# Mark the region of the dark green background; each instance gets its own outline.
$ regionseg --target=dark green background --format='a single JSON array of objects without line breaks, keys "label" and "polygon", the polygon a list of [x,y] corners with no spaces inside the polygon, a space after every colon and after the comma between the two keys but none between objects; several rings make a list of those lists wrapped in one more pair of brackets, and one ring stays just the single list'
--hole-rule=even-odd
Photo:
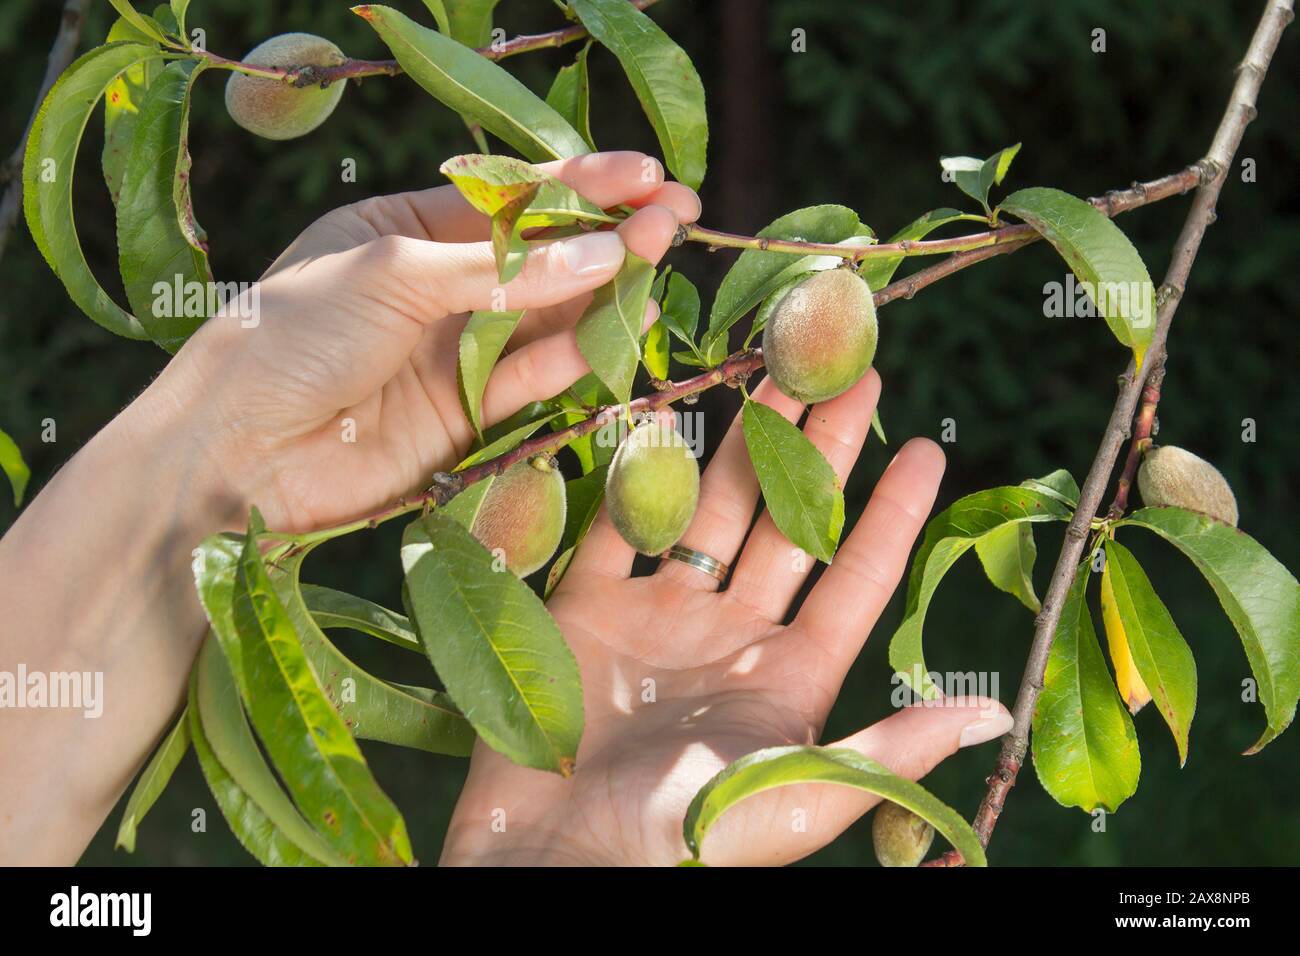
[{"label": "dark green background", "polygon": [[[1010,0],[850,3],[839,0],[666,0],[653,14],[689,50],[705,79],[711,124],[710,173],[703,190],[706,225],[752,231],[789,209],[825,201],[850,205],[884,235],[930,208],[963,202],[954,186],[939,181],[938,155],[987,154],[1016,140],[1025,143],[1006,186],[1053,185],[1084,196],[1177,170],[1206,149],[1262,3],[1189,0],[1014,2]],[[962,273],[882,312],[882,413],[892,447],[871,442],[847,490],[852,518],[895,447],[911,435],[939,436],[943,418],[957,421],[940,507],[967,492],[1067,467],[1081,480],[1103,428],[1126,357],[1099,320],[1043,318],[1043,283],[1065,279],[1064,265],[1043,245]],[[1300,340],[1300,299],[1293,273],[1300,242],[1295,196],[1300,128],[1296,121],[1297,36],[1292,28],[1273,66],[1240,156],[1256,160],[1257,182],[1229,180],[1174,325],[1160,436],[1217,462],[1239,493],[1242,526],[1292,568],[1300,565],[1291,482],[1300,462],[1300,405],[1290,397]],[[1208,586],[1166,545],[1131,532],[1123,539],[1142,559],[1197,657],[1201,689],[1188,766],[1179,771],[1171,741],[1153,707],[1136,717],[1144,760],[1141,789],[1097,835],[1084,814],[1055,805],[1026,768],[991,847],[993,864],[1293,864],[1300,858],[1294,730],[1256,758],[1238,756],[1264,726],[1261,707],[1240,701],[1246,658]],[[436,184],[442,158],[473,149],[458,120],[406,79],[371,79],[349,89],[326,127],[289,144],[257,140],[233,125],[221,106],[223,75],[214,72],[195,94],[192,142],[196,212],[209,233],[217,278],[251,281],[304,226],[333,206],[369,195]],[[33,492],[158,371],[165,358],[154,346],[113,338],[76,311],[19,224],[0,268],[0,424],[18,440],[34,469]],[[1002,700],[1013,699],[1033,623],[1028,611],[984,582],[976,561],[967,557],[945,579],[926,624],[932,668],[998,672]],[[120,807],[83,858],[88,863],[247,863],[205,789],[191,756],[144,825],[134,857],[111,850]],[[384,57],[381,43],[341,0],[194,0],[190,24],[206,27],[209,50],[235,56],[274,33],[304,29],[329,36],[355,57]],[[408,820],[419,858],[433,862],[464,764],[368,743],[366,753]],[[56,26],[54,0],[8,0],[0,10],[0,48],[9,84],[0,143],[17,142]],[[399,570],[394,530],[340,541],[312,560],[307,576],[396,605]],[[107,288],[118,291],[112,210],[97,168],[102,129],[97,115],[81,152],[75,206],[86,253]],[[827,732],[837,737],[889,713],[888,635],[900,619],[897,596],[846,685]],[[654,149],[654,140],[611,56],[593,54],[595,136],[600,147]],[[1177,198],[1122,219],[1156,278],[1162,274],[1188,204]],[[995,750],[987,745],[951,759],[926,782],[967,816],[978,802]],[[498,19],[511,35],[558,26],[553,3],[503,0]],[[734,255],[690,247],[669,257],[709,295]],[[342,646],[385,675],[427,680],[423,665],[345,635]],[[541,93],[571,50],[516,57],[508,66]],[[857,865],[873,861],[862,822],[812,862]],[[721,389],[703,401],[715,443],[737,398]],[[1041,589],[1061,539],[1059,527],[1039,530]],[[82,48],[101,39],[109,25],[108,3],[96,2]],[[40,421],[57,420],[58,444],[40,444]],[[357,160],[358,183],[339,182],[344,157]],[[191,811],[206,809],[208,832],[191,833]],[[1107,52],[1090,52],[1093,28],[1106,30]],[[807,31],[807,53],[789,51],[795,28]],[[1257,421],[1257,442],[1241,441],[1244,418]],[[419,0],[394,4],[427,22]],[[0,528],[12,521],[12,508],[0,494]]]}]

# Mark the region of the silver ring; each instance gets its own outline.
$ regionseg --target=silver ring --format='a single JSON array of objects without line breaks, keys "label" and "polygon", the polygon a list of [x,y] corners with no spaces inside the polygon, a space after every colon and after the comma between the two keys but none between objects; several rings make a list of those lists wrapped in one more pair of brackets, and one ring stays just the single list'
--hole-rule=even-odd
[{"label": "silver ring", "polygon": [[699,570],[721,582],[725,581],[729,571],[729,566],[707,554],[681,545],[673,545],[668,551],[661,555],[662,559],[677,561]]}]

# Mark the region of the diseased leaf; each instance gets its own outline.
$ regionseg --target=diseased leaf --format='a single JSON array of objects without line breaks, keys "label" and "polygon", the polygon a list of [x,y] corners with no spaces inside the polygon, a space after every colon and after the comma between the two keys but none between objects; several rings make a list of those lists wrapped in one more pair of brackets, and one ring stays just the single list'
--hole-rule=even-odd
[{"label": "diseased leaf", "polygon": [[190,739],[188,710],[183,708],[177,722],[163,739],[137,781],[123,815],[115,842],[115,848],[124,848],[129,854],[134,852],[138,826],[170,781],[175,769],[189,748]]},{"label": "diseased leaf", "polygon": [[1125,547],[1108,538],[1104,543],[1106,558],[1103,574],[1103,601],[1109,598],[1122,625],[1122,635],[1139,674],[1175,739],[1181,766],[1186,764],[1190,726],[1195,711],[1197,696],[1197,671],[1192,653],[1135,557]]},{"label": "diseased leaf", "polygon": [[508,312],[473,312],[459,338],[458,383],[462,406],[476,434],[482,439],[482,398],[492,371],[523,315],[523,310]]},{"label": "diseased leaf", "polygon": [[[140,106],[151,83],[163,66],[165,61],[155,59],[143,61],[127,69],[109,84],[105,93],[105,141],[101,156],[101,165],[112,200],[116,204],[119,197],[122,176],[130,151]],[[106,42],[132,41],[150,46],[157,46],[152,39],[119,17],[109,31]]]},{"label": "diseased leaf", "polygon": [[1084,596],[1091,568],[1086,562],[1079,567],[1060,615],[1032,725],[1033,761],[1040,781],[1047,792],[1062,805],[1079,807],[1088,813],[1100,806],[1112,812],[1136,792],[1140,771],[1140,753],[1131,717],[1118,696],[1098,644]]},{"label": "diseased leaf", "polygon": [[596,149],[590,126],[590,85],[587,59],[590,47],[589,43],[580,48],[574,63],[560,69],[546,97],[546,102],[560,114],[579,134],[592,150]]},{"label": "diseased leaf", "polygon": [[20,449],[8,434],[0,429],[0,468],[6,475],[11,485],[15,508],[20,507],[30,476],[30,470],[23,458]]},{"label": "diseased leaf", "polygon": [[72,189],[76,155],[84,129],[97,102],[117,77],[141,63],[160,60],[163,54],[154,46],[124,41],[97,47],[77,59],[58,79],[43,102],[31,130],[23,163],[24,210],[30,233],[47,262],[65,286],[72,301],[94,321],[118,335],[136,340],[149,337],[141,323],[114,303],[95,278],[86,261],[78,239],[72,205]]},{"label": "diseased leaf", "polygon": [[1265,709],[1268,727],[1246,754],[1256,753],[1283,732],[1293,720],[1300,691],[1300,586],[1293,575],[1254,539],[1240,530],[1202,514],[1178,508],[1144,508],[1117,522],[1116,527],[1131,525],[1149,529],[1180,549],[1207,579],[1239,635],[1258,686],[1259,698]]},{"label": "diseased leaf", "polygon": [[1147,269],[1134,246],[1114,222],[1089,203],[1056,189],[1036,187],[1018,191],[1005,198],[999,208],[1028,222],[1054,246],[1083,285],[1118,340],[1133,350],[1136,363],[1140,366],[1155,329],[1155,290]]},{"label": "diseased leaf", "polygon": [[504,567],[497,571],[493,556],[457,521],[435,511],[412,522],[405,531],[401,553],[410,613],[426,651],[452,698],[486,743],[519,765],[571,775],[583,724],[582,689],[577,664],[559,629],[533,591]]},{"label": "diseased leaf", "polygon": [[301,816],[268,766],[249,727],[230,666],[217,643],[210,638],[204,642],[191,675],[188,708],[190,735],[205,779],[225,819],[239,842],[261,863],[268,866],[314,866],[345,865],[344,861]]},{"label": "diseased leaf", "polygon": [[[202,231],[194,219],[189,183],[188,116],[191,85],[204,66],[195,60],[180,60],[167,65],[154,80],[142,102],[117,204],[117,231],[120,270],[130,305],[152,340],[173,354],[208,317],[207,288],[212,278]],[[204,294],[192,297],[188,290],[198,287]],[[197,309],[191,306],[194,298],[199,300]]]},{"label": "diseased leaf", "polygon": [[630,398],[633,381],[640,358],[640,341],[646,306],[655,275],[653,265],[629,251],[613,280],[596,290],[590,303],[577,325],[577,343],[580,351],[595,373],[619,401],[627,402]]},{"label": "diseased leaf", "polygon": [[985,536],[1009,524],[1070,519],[1073,510],[1053,495],[1023,487],[1004,486],[966,496],[930,521],[910,571],[904,619],[892,637],[889,652],[890,664],[916,694],[924,698],[933,698],[939,692],[930,680],[922,649],[922,630],[929,603],[941,579],[958,558]]},{"label": "diseased leaf", "polygon": [[489,217],[494,217],[508,205],[536,188],[536,195],[523,209],[518,218],[519,229],[567,225],[576,222],[611,223],[615,220],[566,184],[528,163],[511,157],[498,155],[467,154],[450,158],[441,165],[440,170],[457,188],[471,205]]},{"label": "diseased leaf", "polygon": [[742,411],[742,425],[746,443],[768,511],[778,529],[794,544],[817,559],[830,564],[837,549],[844,521],[844,499],[833,469],[823,455],[799,429],[778,412],[767,406],[746,398]]},{"label": "diseased leaf", "polygon": [[[814,256],[746,249],[737,259],[720,284],[711,309],[708,331],[704,339],[705,351],[712,360],[720,360],[716,353],[719,343],[725,350],[725,334],[741,317],[759,305],[761,301],[794,276],[821,268],[835,267],[841,260],[833,256]],[[846,206],[820,205],[797,210],[778,218],[756,234],[761,238],[776,238],[825,243],[839,243],[857,234],[861,226],[858,215]]]},{"label": "diseased leaf", "polygon": [[926,820],[960,852],[967,866],[981,867],[986,865],[985,854],[977,836],[961,815],[934,797],[919,784],[896,775],[881,764],[851,749],[797,745],[767,748],[740,758],[716,775],[696,794],[689,807],[683,825],[684,840],[694,860],[699,860],[704,837],[713,824],[730,808],[753,795],[785,785],[827,783],[857,788],[902,806]]},{"label": "diseased leaf", "polygon": [[681,182],[693,189],[699,188],[705,176],[708,128],[703,84],[688,55],[644,13],[625,0],[570,0],[570,7],[593,37],[617,57],[657,135],[669,171]]},{"label": "diseased leaf", "polygon": [[[436,99],[473,120],[535,162],[565,158],[591,152],[587,144],[564,118],[500,66],[458,42],[420,25],[390,7],[366,3],[351,9],[371,24],[407,74]],[[455,29],[458,12],[448,9]]]},{"label": "diseased leaf", "polygon": [[233,594],[233,622],[240,644],[244,682],[251,692],[245,699],[256,732],[303,814],[349,862],[371,864],[411,863],[412,855],[403,818],[377,784],[344,721],[326,695],[311,664],[298,629],[269,576],[256,542],[261,520],[255,511],[240,557]]}]

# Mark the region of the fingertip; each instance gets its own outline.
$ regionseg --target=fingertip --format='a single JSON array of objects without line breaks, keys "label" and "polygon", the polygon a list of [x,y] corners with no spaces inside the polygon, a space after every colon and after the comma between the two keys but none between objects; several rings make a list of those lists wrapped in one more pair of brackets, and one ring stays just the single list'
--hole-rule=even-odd
[{"label": "fingertip", "polygon": [[925,466],[941,475],[946,467],[946,454],[939,444],[926,437],[916,437],[909,440],[903,445],[895,459],[896,461],[907,455],[908,460]]},{"label": "fingertip", "polygon": [[653,204],[640,209],[618,226],[616,231],[620,234],[629,251],[643,259],[657,264],[670,247],[678,226],[678,221],[672,210],[665,206]]},{"label": "fingertip", "polygon": [[657,302],[652,299],[647,301],[644,311],[642,331],[643,334],[651,328],[660,317],[661,311]]}]

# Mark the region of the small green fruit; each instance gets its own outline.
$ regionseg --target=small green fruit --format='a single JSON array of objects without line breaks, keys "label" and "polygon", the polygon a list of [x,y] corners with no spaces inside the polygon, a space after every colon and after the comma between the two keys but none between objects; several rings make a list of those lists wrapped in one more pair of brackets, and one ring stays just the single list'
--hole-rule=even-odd
[{"label": "small green fruit", "polygon": [[910,811],[892,802],[883,801],[875,811],[872,824],[873,847],[878,861],[883,867],[917,867],[929,851],[934,837],[934,827]]},{"label": "small green fruit", "polygon": [[530,459],[517,462],[496,477],[486,494],[471,527],[472,534],[490,551],[502,553],[508,569],[521,578],[539,570],[554,554],[562,538],[566,517],[566,492],[563,477],[552,457],[539,454]]},{"label": "small green fruit", "polygon": [[781,392],[806,404],[828,400],[848,390],[864,376],[873,361],[877,344],[877,321],[872,294],[866,283],[849,268],[835,268],[813,274],[792,286],[775,306],[763,330],[762,345],[766,369]]},{"label": "small green fruit", "polygon": [[[236,123],[248,131],[271,140],[286,140],[301,136],[315,129],[329,117],[341,99],[346,81],[335,82],[324,88],[318,85],[297,87],[285,82],[234,72],[229,79],[224,93],[227,110]],[[256,66],[287,68],[307,66],[336,66],[347,59],[340,49],[328,40],[307,33],[289,33],[272,37],[250,51],[243,61]]]},{"label": "small green fruit", "polygon": [[687,444],[673,426],[657,422],[647,422],[633,428],[613,456],[606,480],[606,502],[611,520],[622,537],[635,549],[647,555],[660,555],[681,538],[691,521],[698,501],[699,487],[699,466]]},{"label": "small green fruit", "polygon": [[1227,481],[1214,466],[1197,456],[1176,446],[1160,446],[1147,451],[1138,470],[1137,481],[1144,504],[1154,507],[1168,506],[1179,507],[1207,514],[1234,527],[1238,524],[1238,509],[1235,497]]}]

